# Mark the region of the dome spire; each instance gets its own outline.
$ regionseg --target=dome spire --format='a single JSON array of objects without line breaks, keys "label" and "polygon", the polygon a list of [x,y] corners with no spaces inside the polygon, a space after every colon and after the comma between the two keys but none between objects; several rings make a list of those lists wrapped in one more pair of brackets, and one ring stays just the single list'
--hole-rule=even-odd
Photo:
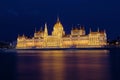
[{"label": "dome spire", "polygon": [[57,20],[57,22],[60,22],[59,17],[58,15]]}]

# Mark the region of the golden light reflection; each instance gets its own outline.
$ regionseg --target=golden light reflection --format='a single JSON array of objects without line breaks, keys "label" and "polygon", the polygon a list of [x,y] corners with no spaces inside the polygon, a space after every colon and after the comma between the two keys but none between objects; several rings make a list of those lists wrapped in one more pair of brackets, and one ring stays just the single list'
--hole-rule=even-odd
[{"label": "golden light reflection", "polygon": [[[109,78],[109,57],[108,55],[109,51],[107,50],[71,50],[65,51],[61,50],[49,51],[38,51],[32,50],[28,51],[22,50],[24,51],[18,51],[18,57],[20,58],[19,63],[19,73],[24,74],[25,74],[26,70],[30,72],[28,73],[26,73],[26,75],[35,73],[34,74],[39,78],[35,80],[107,80],[105,79],[109,80],[110,76]],[[22,78],[21,80],[23,80]]]},{"label": "golden light reflection", "polygon": [[43,80],[51,80],[49,79],[54,80],[64,80],[64,74],[65,76],[64,71],[64,65],[65,67],[64,60],[64,54],[63,53],[65,52],[61,51],[54,51],[46,52],[46,51],[42,53],[43,59],[42,66],[44,77],[43,75]]}]

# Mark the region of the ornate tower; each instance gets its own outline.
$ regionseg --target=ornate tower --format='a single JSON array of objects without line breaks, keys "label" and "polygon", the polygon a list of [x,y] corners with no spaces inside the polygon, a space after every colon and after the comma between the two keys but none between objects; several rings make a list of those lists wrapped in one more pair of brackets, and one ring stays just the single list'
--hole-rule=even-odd
[{"label": "ornate tower", "polygon": [[44,44],[43,42],[44,47],[47,47],[47,38],[48,34],[47,23],[45,23],[44,32]]},{"label": "ornate tower", "polygon": [[80,27],[80,36],[83,35],[85,35],[85,29],[82,25],[82,27]]},{"label": "ornate tower", "polygon": [[65,35],[64,28],[63,30],[63,25],[61,23],[59,19],[59,18],[58,16],[56,24],[54,26],[52,34],[54,36],[63,37],[61,36]]},{"label": "ornate tower", "polygon": [[40,31],[36,31],[36,30],[35,28],[34,38],[43,38],[44,36],[44,30],[43,32],[42,28],[41,26]]}]

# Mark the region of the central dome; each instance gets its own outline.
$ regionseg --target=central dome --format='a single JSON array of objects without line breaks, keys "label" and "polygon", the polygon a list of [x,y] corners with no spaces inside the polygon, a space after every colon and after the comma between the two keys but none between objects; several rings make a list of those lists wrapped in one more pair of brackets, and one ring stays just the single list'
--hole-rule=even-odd
[{"label": "central dome", "polygon": [[54,26],[54,30],[63,30],[63,26],[60,21],[58,17],[57,20],[57,21],[55,25]]},{"label": "central dome", "polygon": [[55,25],[54,26],[52,34],[54,36],[62,37],[65,33],[63,27],[63,26],[60,21],[58,17],[57,20],[57,21]]}]

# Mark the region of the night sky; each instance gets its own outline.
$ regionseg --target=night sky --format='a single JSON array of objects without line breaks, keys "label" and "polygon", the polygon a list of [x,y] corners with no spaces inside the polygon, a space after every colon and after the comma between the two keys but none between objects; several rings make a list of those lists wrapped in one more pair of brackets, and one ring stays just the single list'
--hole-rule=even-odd
[{"label": "night sky", "polygon": [[11,41],[17,40],[16,39],[19,33],[20,35],[24,34],[28,36],[33,36],[35,26],[39,31],[41,26],[44,27],[44,23],[47,22],[48,26],[49,34],[51,34],[53,27],[54,23],[55,24],[57,16],[59,16],[60,20],[64,27],[64,31],[65,29],[66,33],[70,33],[72,26],[78,26],[78,24],[81,25],[85,26],[87,33],[88,33],[90,26],[94,32],[95,31],[96,31],[98,27],[102,30],[106,29],[109,40],[110,39],[115,38],[115,37],[120,35],[120,0],[0,0],[0,40]]}]

